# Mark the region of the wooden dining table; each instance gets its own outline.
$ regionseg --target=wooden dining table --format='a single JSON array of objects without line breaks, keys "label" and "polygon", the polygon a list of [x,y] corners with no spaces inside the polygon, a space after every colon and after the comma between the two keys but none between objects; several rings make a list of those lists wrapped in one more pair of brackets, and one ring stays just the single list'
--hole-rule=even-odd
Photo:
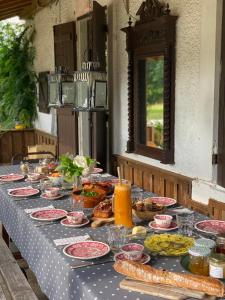
[{"label": "wooden dining table", "polygon": [[[42,198],[38,195],[32,197],[19,199],[9,196],[7,191],[11,188],[21,187],[31,185],[27,182],[23,180],[15,182],[0,183],[0,217],[1,221],[22,255],[35,275],[42,290],[50,300],[55,300],[90,299],[101,300],[114,299],[119,300],[123,299],[136,300],[150,300],[158,298],[137,292],[121,289],[119,285],[124,276],[117,274],[113,268],[113,263],[114,253],[112,252],[102,258],[84,261],[66,256],[63,252],[64,246],[56,246],[53,240],[88,235],[94,240],[107,242],[107,227],[105,226],[94,229],[89,224],[80,228],[73,228],[62,226],[59,221],[53,222],[42,222],[32,219],[25,209],[44,207],[52,205],[56,208],[63,209],[67,211],[71,210],[70,192],[67,191],[62,198],[54,201],[47,200]],[[167,257],[159,256],[150,260],[149,264],[157,268],[165,269],[178,272],[186,272],[180,264],[180,257]],[[19,173],[19,166],[15,165],[13,166],[0,166],[0,174]],[[206,217],[195,212],[195,221],[200,221]],[[153,193],[144,193],[144,197],[149,197]],[[108,180],[111,175],[103,177]],[[132,192],[135,193],[136,186]]]}]

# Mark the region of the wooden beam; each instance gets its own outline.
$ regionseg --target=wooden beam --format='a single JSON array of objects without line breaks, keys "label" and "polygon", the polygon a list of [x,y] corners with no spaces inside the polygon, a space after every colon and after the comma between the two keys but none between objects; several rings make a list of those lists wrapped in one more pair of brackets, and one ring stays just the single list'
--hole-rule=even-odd
[{"label": "wooden beam", "polygon": [[9,14],[9,13],[19,11],[24,8],[29,7],[26,5],[22,5],[20,6],[8,8],[0,9],[0,15]]},{"label": "wooden beam", "polygon": [[17,16],[21,16],[22,11],[21,10],[17,11],[19,12],[13,13],[8,14],[0,15],[0,20],[3,20]]},{"label": "wooden beam", "polygon": [[5,10],[17,7],[23,7],[31,5],[33,3],[29,0],[27,0],[22,2],[8,3],[0,3],[0,13],[3,10]]},{"label": "wooden beam", "polygon": [[8,1],[4,0],[0,0],[0,4],[2,5],[2,4],[6,5],[11,4],[20,3],[29,2],[27,1],[32,2],[32,0],[6,0]]}]

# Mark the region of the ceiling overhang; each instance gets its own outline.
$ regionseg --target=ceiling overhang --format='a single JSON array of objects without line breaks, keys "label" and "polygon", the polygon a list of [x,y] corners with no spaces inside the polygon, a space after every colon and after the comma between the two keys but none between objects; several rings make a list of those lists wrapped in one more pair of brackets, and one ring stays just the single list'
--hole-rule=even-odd
[{"label": "ceiling overhang", "polygon": [[57,2],[57,0],[0,0],[0,21],[3,20],[13,17],[18,16],[23,19],[25,19],[30,17],[36,12],[42,8],[53,3],[53,2]]}]

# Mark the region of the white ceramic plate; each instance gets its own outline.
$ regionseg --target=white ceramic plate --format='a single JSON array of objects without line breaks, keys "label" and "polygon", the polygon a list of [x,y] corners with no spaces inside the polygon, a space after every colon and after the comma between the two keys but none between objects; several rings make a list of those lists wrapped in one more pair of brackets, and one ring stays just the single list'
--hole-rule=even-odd
[{"label": "white ceramic plate", "polygon": [[61,198],[65,195],[63,194],[59,194],[56,196],[51,197],[47,196],[44,192],[43,195],[42,193],[40,197],[44,199],[51,200],[56,200]]},{"label": "white ceramic plate", "polygon": [[30,215],[31,218],[40,221],[51,221],[58,220],[63,218],[67,215],[67,211],[60,209],[47,209],[43,210],[39,210],[32,213]]},{"label": "white ceramic plate", "polygon": [[20,197],[24,198],[33,196],[39,194],[40,191],[38,189],[30,188],[32,187],[29,187],[25,188],[20,188],[16,189],[16,188],[8,192],[9,195],[15,197],[22,198]]},{"label": "white ceramic plate", "polygon": [[24,179],[24,175],[12,173],[10,174],[0,175],[0,182],[11,182],[20,180]]},{"label": "white ceramic plate", "polygon": [[63,249],[63,253],[68,256],[72,258],[78,258],[76,259],[86,260],[98,258],[104,256],[110,252],[110,246],[105,243],[97,241],[85,241],[81,242],[77,242],[67,246]]},{"label": "white ceramic plate", "polygon": [[149,197],[148,200],[149,198],[152,202],[163,205],[163,206],[168,207],[173,205],[177,203],[177,201],[175,199],[166,197]]}]

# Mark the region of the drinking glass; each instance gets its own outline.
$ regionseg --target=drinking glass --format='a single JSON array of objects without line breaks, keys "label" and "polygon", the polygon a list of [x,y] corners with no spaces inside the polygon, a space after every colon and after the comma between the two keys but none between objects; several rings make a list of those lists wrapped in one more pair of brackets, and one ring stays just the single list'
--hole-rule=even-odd
[{"label": "drinking glass", "polygon": [[20,169],[23,175],[27,175],[29,172],[29,164],[30,163],[26,162],[21,161],[20,165]]},{"label": "drinking glass", "polygon": [[84,209],[84,200],[82,198],[78,200],[76,200],[71,197],[70,200],[71,207],[71,211],[82,211],[83,213]]},{"label": "drinking glass", "polygon": [[138,201],[143,201],[143,192],[138,192],[140,191],[136,192],[132,192],[132,202],[135,203]]},{"label": "drinking glass", "polygon": [[29,173],[35,173],[35,166],[33,164],[29,163]]},{"label": "drinking glass", "polygon": [[45,178],[41,178],[40,181],[40,189],[43,194],[47,188],[49,188],[53,187],[53,185],[51,181],[49,179]]},{"label": "drinking glass", "polygon": [[194,217],[194,213],[184,213],[176,215],[177,224],[178,226],[178,233],[181,234],[189,236],[191,236],[193,232]]},{"label": "drinking glass", "polygon": [[128,228],[125,227],[121,225],[112,225],[107,227],[107,241],[110,246],[112,250],[119,250],[124,244],[128,243],[129,239],[127,235],[129,234]]}]

